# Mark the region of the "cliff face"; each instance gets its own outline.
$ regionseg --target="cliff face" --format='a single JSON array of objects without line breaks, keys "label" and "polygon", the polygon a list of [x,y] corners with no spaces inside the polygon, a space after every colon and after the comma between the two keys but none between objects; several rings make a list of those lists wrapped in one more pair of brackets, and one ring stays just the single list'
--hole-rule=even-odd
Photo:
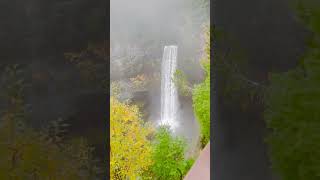
[{"label": "cliff face", "polygon": [[[229,48],[231,54],[238,51],[245,52],[248,63],[248,70],[245,75],[250,79],[263,84],[267,83],[268,73],[274,71],[285,71],[295,66],[305,49],[305,40],[309,33],[296,21],[293,9],[289,9],[289,4],[284,0],[246,0],[242,1],[232,0],[215,0],[214,5],[213,16],[216,28],[231,37],[237,46],[229,42],[217,42],[218,52],[224,51]],[[249,104],[245,110],[242,110],[242,101],[237,102],[232,105],[228,105],[226,101],[234,101],[231,99],[225,99],[221,90],[221,82],[218,74],[218,79],[216,84],[217,92],[217,98],[216,107],[218,110],[218,118],[213,120],[213,134],[216,138],[213,144],[213,172],[213,178],[225,180],[247,180],[251,179],[268,180],[272,179],[273,174],[270,168],[270,161],[268,155],[268,148],[264,141],[267,130],[264,123],[263,114],[263,104],[257,106],[254,101],[248,100]]]}]

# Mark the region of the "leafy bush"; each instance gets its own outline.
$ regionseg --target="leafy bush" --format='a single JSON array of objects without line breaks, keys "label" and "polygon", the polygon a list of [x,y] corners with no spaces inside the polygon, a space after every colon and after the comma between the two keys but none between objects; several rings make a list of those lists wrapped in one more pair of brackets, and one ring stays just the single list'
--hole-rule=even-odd
[{"label": "leafy bush", "polygon": [[168,127],[160,127],[157,132],[153,146],[152,159],[153,163],[151,167],[152,179],[171,180],[182,179],[191,167],[193,163],[193,159],[186,160],[184,156],[186,146],[185,142],[181,139],[172,135]]}]

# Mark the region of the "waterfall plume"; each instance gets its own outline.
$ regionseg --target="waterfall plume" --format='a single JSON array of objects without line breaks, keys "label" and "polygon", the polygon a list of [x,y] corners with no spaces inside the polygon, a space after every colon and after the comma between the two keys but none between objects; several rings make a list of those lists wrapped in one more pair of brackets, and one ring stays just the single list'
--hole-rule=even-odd
[{"label": "waterfall plume", "polygon": [[168,125],[173,131],[178,125],[178,115],[177,117],[178,111],[178,92],[173,80],[173,76],[176,70],[177,66],[177,51],[178,47],[174,45],[170,45],[172,46],[165,46],[164,49],[162,62],[161,73],[161,118],[160,125]]}]

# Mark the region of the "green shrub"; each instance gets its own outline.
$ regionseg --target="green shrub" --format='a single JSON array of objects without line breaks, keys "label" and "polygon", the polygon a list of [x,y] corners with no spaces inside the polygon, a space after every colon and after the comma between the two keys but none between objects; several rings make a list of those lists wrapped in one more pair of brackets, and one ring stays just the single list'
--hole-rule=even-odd
[{"label": "green shrub", "polygon": [[160,127],[156,133],[155,140],[153,146],[152,158],[153,164],[151,168],[153,179],[168,180],[175,180],[182,179],[191,167],[194,161],[192,159],[186,160],[184,156],[185,156],[186,145],[183,139],[173,136],[170,131],[168,127]]}]

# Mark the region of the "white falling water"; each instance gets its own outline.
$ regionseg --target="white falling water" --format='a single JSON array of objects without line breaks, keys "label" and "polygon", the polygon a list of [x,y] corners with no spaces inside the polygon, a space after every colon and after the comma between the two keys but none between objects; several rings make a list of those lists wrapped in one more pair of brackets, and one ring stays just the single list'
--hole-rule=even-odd
[{"label": "white falling water", "polygon": [[176,70],[177,66],[177,46],[165,46],[164,48],[161,71],[161,120],[160,125],[165,125],[169,126],[173,131],[178,125],[178,118],[177,114],[178,102],[178,96],[176,87],[173,81],[173,76]]}]

